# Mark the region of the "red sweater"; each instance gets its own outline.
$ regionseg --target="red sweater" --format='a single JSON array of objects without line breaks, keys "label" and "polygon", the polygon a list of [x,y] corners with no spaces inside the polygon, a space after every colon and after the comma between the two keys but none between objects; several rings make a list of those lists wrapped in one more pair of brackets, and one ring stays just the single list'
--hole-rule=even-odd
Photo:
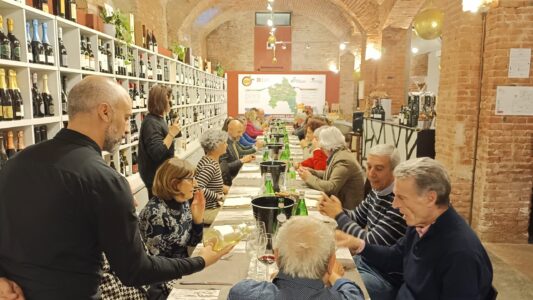
[{"label": "red sweater", "polygon": [[251,137],[255,139],[258,136],[263,134],[263,131],[261,130],[256,129],[252,122],[248,122],[246,126],[246,133]]},{"label": "red sweater", "polygon": [[309,158],[301,162],[301,165],[315,170],[325,170],[327,165],[327,156],[324,151],[319,148],[313,150],[312,157]]}]

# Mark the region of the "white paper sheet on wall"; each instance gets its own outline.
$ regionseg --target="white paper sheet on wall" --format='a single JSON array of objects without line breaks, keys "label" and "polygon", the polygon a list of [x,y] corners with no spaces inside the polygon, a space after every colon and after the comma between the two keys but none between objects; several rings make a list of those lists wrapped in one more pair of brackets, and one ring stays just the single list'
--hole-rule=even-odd
[{"label": "white paper sheet on wall", "polygon": [[511,48],[510,51],[509,65],[508,76],[510,78],[529,78],[530,67],[531,57],[531,48]]},{"label": "white paper sheet on wall", "polygon": [[497,86],[496,106],[495,115],[533,115],[533,87],[525,86]]}]

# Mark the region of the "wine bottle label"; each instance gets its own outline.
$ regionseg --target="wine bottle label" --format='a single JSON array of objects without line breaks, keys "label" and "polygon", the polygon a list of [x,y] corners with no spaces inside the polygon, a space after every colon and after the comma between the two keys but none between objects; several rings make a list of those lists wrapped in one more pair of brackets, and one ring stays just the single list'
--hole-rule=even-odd
[{"label": "wine bottle label", "polygon": [[52,55],[48,55],[47,57],[47,61],[48,63],[53,65],[55,62],[53,54]]},{"label": "wine bottle label", "polygon": [[13,54],[12,52],[13,60],[21,61],[20,60],[21,47],[20,46],[13,48]]},{"label": "wine bottle label", "polygon": [[44,63],[46,60],[45,61],[46,57],[44,53],[43,54],[39,54],[38,56],[39,62]]},{"label": "wine bottle label", "polygon": [[61,55],[62,61],[62,65],[63,67],[67,67],[67,62],[68,58],[67,54],[63,54]]},{"label": "wine bottle label", "polygon": [[80,54],[80,68],[82,68],[82,69],[86,67],[85,62],[85,56],[84,54]]}]

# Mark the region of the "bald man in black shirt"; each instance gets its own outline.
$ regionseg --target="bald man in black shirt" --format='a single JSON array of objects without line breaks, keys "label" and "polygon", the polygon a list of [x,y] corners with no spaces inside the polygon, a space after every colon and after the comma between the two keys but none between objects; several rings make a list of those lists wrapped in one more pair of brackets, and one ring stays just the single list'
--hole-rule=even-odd
[{"label": "bald man in black shirt", "polygon": [[201,251],[198,257],[179,259],[150,256],[145,253],[142,244],[130,189],[126,179],[108,166],[102,157],[101,150],[113,153],[128,130],[131,113],[131,103],[127,92],[114,81],[100,77],[88,76],[71,89],[68,100],[69,124],[67,129],[61,129],[53,139],[27,148],[8,161],[0,175],[0,294],[7,283],[15,282],[21,287],[26,299],[98,299],[99,292],[101,252],[105,253],[113,270],[125,285],[141,285],[171,280],[199,271],[215,262],[230,249],[215,253],[210,246]]}]

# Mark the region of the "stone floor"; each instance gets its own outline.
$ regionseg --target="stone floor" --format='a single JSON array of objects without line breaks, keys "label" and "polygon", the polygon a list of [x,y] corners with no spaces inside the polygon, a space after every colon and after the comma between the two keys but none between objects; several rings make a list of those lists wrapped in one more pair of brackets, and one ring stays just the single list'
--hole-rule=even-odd
[{"label": "stone floor", "polygon": [[529,300],[533,299],[533,244],[507,244],[485,243],[485,247],[489,253],[493,265],[494,273],[494,279],[493,283],[499,293],[497,299],[500,300]]}]

